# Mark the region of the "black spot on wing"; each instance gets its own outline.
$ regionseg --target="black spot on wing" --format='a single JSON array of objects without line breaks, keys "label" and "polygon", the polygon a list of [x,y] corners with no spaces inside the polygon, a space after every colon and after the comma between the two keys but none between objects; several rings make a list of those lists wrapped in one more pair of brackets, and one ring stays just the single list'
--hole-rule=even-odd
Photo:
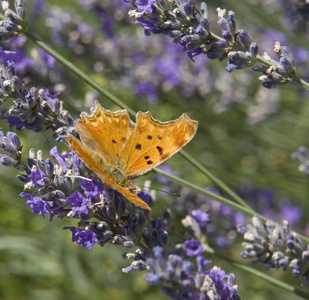
[{"label": "black spot on wing", "polygon": [[149,160],[148,162],[147,160],[147,164],[150,164],[148,165],[153,164],[153,162]]},{"label": "black spot on wing", "polygon": [[149,156],[146,156],[144,157],[146,160],[150,158]]},{"label": "black spot on wing", "polygon": [[113,138],[112,143],[116,144],[116,142]]},{"label": "black spot on wing", "polygon": [[151,140],[153,138],[151,137],[153,136],[149,135],[148,134],[147,139]]},{"label": "black spot on wing", "polygon": [[141,144],[136,144],[136,147],[135,148],[139,150],[141,150]]},{"label": "black spot on wing", "polygon": [[156,147],[160,155],[164,154],[163,153],[163,149],[160,147],[158,146]]},{"label": "black spot on wing", "polygon": [[162,136],[158,135],[157,138],[160,140],[162,140]]}]

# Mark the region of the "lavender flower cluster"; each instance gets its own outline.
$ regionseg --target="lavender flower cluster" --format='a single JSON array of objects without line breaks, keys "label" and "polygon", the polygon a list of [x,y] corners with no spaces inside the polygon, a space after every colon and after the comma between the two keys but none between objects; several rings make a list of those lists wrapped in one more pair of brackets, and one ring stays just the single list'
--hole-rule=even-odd
[{"label": "lavender flower cluster", "polygon": [[5,11],[5,17],[9,18],[6,20],[0,21],[0,39],[1,41],[10,39],[14,37],[18,36],[24,33],[27,29],[27,24],[25,20],[25,9],[22,0],[16,0],[14,4],[16,12],[15,12],[9,8],[9,1],[5,0],[6,1],[1,1],[1,5],[3,10]]},{"label": "lavender flower cluster", "polygon": [[309,283],[309,246],[306,247],[298,236],[290,230],[288,221],[283,221],[281,226],[268,220],[264,226],[263,222],[258,218],[253,216],[252,221],[252,225],[243,226],[239,226],[238,230],[248,242],[243,243],[243,248],[246,250],[240,254],[244,258],[256,258],[255,262],[259,262],[264,264],[265,269],[275,268],[276,269],[281,268],[285,271],[288,269],[292,269],[295,278],[303,280],[303,285],[307,286]]},{"label": "lavender flower cluster", "polygon": [[165,285],[160,289],[163,293],[172,299],[207,299],[238,300],[242,299],[237,294],[237,287],[235,280],[236,279],[234,274],[227,275],[224,271],[217,267],[213,267],[210,271],[206,271],[206,266],[212,262],[204,259],[201,255],[201,251],[192,253],[190,248],[195,247],[197,243],[189,241],[186,243],[187,251],[187,256],[196,256],[197,273],[196,271],[193,277],[192,272],[194,268],[194,264],[188,260],[184,260],[181,255],[171,254],[166,257],[164,256],[162,248],[158,247],[154,247],[154,257],[147,260],[150,270],[149,274],[145,276],[145,280],[150,283],[162,283]]},{"label": "lavender flower cluster", "polygon": [[[116,89],[121,88],[127,89],[139,96],[146,97],[148,101],[154,104],[167,92],[174,90],[187,99],[195,95],[203,99],[210,91],[204,83],[213,80],[205,67],[206,59],[199,59],[199,64],[192,64],[183,54],[181,49],[175,45],[168,43],[166,39],[160,42],[148,39],[139,31],[134,32],[128,27],[130,20],[127,16],[128,4],[123,1],[109,1],[105,4],[100,1],[84,1],[80,3],[83,8],[92,12],[101,24],[103,38],[94,34],[95,30],[91,24],[79,21],[70,11],[63,11],[57,7],[53,7],[47,17],[46,24],[50,29],[50,33],[53,41],[56,45],[65,46],[75,55],[88,61],[95,73],[103,72],[110,77],[112,86]],[[117,27],[121,26],[121,30],[117,31]],[[169,53],[173,53],[172,58]]]},{"label": "lavender flower cluster", "polygon": [[262,81],[262,85],[267,88],[273,88],[291,81],[296,74],[296,69],[292,53],[286,46],[282,46],[277,42],[274,50],[278,57],[278,61],[273,60],[266,53],[264,56],[262,66],[256,66],[258,51],[258,45],[252,41],[248,33],[242,29],[236,30],[236,23],[234,19],[234,12],[230,11],[227,18],[224,17],[226,10],[218,8],[218,23],[221,29],[222,37],[215,36],[211,31],[207,4],[203,1],[199,10],[194,1],[179,0],[167,1],[158,1],[154,0],[146,1],[141,1],[129,0],[128,2],[135,6],[137,10],[131,10],[128,14],[144,27],[146,36],[151,33],[168,35],[172,38],[174,43],[179,44],[184,47],[191,59],[196,55],[204,54],[210,59],[217,59],[220,61],[228,59],[228,65],[225,69],[230,72],[236,69],[242,69],[254,66],[253,70],[264,73],[258,79]]},{"label": "lavender flower cluster", "polygon": [[25,88],[22,80],[16,75],[15,68],[14,56],[15,52],[7,51],[2,51],[1,48],[0,59],[2,66],[1,70],[0,93],[0,104],[2,104],[9,98],[13,98],[14,105],[7,110],[3,109],[2,111],[1,119],[6,119],[9,124],[11,131],[14,126],[20,131],[27,128],[35,132],[42,132],[51,129],[55,132],[50,139],[53,139],[61,141],[68,132],[74,132],[73,120],[68,111],[63,108],[62,103],[57,97],[59,93],[52,95],[46,88],[45,90],[32,87],[29,91]]},{"label": "lavender flower cluster", "polygon": [[[122,269],[125,273],[150,269],[150,273],[145,276],[145,280],[152,284],[171,282],[171,284],[162,288],[162,292],[172,299],[212,299],[216,297],[220,299],[240,299],[237,293],[234,274],[227,275],[219,268],[215,267],[208,271],[204,268],[211,262],[204,259],[201,255],[204,251],[199,242],[195,241],[185,241],[181,251],[179,245],[176,250],[179,254],[171,254],[171,249],[163,256],[163,249],[168,250],[168,226],[171,222],[169,210],[165,210],[162,219],[155,218],[147,222],[149,211],[139,209],[136,213],[129,207],[121,195],[111,189],[106,188],[98,179],[91,176],[87,178],[82,177],[87,171],[79,158],[72,152],[60,155],[56,147],[51,149],[50,154],[58,163],[53,163],[51,159],[43,160],[42,151],[38,151],[36,156],[32,148],[26,165],[21,162],[21,145],[18,136],[12,132],[7,133],[7,137],[0,131],[0,147],[7,155],[1,155],[1,162],[6,166],[13,166],[27,173],[18,175],[18,179],[24,182],[24,191],[19,195],[27,198],[26,204],[31,208],[32,212],[43,216],[50,214],[50,222],[55,216],[79,219],[78,227],[64,227],[72,232],[72,241],[81,246],[86,246],[91,250],[96,243],[103,247],[107,242],[114,245],[121,245],[128,249],[138,246],[134,253],[125,253],[122,258],[133,260],[129,267]],[[184,259],[186,257],[197,256],[196,264],[199,272],[195,273],[193,263]],[[149,206],[151,203],[151,196],[142,192],[137,195],[146,201]],[[94,219],[98,221],[89,221]]]},{"label": "lavender flower cluster", "polygon": [[[168,41],[168,37],[161,35],[161,39],[148,39],[138,30],[133,32],[129,26],[129,20],[126,16],[129,4],[122,1],[116,1],[105,2],[84,0],[80,2],[83,8],[92,12],[101,25],[103,38],[95,34],[94,26],[86,21],[80,22],[79,18],[69,11],[65,11],[55,6],[51,7],[45,17],[46,26],[50,29],[50,33],[53,43],[66,49],[90,64],[95,73],[105,72],[108,76],[114,89],[128,89],[135,94],[147,98],[152,104],[164,101],[167,93],[178,99],[189,101],[193,99],[204,101],[215,96],[216,101],[213,105],[213,111],[220,114],[233,106],[237,106],[247,114],[249,123],[260,122],[276,112],[279,94],[274,92],[270,93],[262,89],[255,94],[256,104],[248,105],[249,79],[250,74],[238,74],[234,76],[219,69],[213,70],[207,66],[207,56],[201,55],[195,58],[196,63],[192,64],[183,53],[181,47]],[[19,73],[27,76],[27,80],[51,88],[53,83],[56,91],[66,91],[69,95],[75,92],[68,73],[62,68],[55,64],[53,58],[42,51],[32,48],[30,59],[25,55],[26,37],[23,36],[4,45],[17,52],[16,56],[20,62],[17,66]],[[32,18],[36,19],[44,14],[44,5],[35,5]],[[240,89],[235,90],[236,84]]]}]

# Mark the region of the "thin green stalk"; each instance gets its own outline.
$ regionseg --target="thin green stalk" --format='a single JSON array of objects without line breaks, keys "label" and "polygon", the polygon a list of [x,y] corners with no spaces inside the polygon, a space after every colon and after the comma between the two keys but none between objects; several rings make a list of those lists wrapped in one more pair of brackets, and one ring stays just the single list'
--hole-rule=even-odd
[{"label": "thin green stalk", "polygon": [[249,208],[251,207],[240,197],[222,181],[218,178],[202,165],[194,158],[187,153],[187,152],[183,150],[179,152],[182,156],[199,170],[207,177],[211,180],[220,188],[227,194],[237,202],[243,206]]},{"label": "thin green stalk", "polygon": [[295,76],[294,75],[293,80],[301,85],[307,89],[309,89],[309,83],[304,80],[301,78],[297,76]]},{"label": "thin green stalk", "polygon": [[97,91],[101,94],[105,96],[118,106],[127,110],[130,114],[130,115],[135,116],[136,112],[129,107],[123,102],[121,100],[105,89],[99,84],[94,80],[90,78],[87,74],[83,72],[57,52],[52,49],[52,48],[35,36],[28,32],[27,32],[23,34],[29,38],[32,42],[45,51],[55,58],[56,60],[66,67],[79,78],[86,82],[86,83]]},{"label": "thin green stalk", "polygon": [[[256,216],[260,219],[266,222],[268,219],[264,217],[251,208],[249,207],[245,207],[241,205],[219,195],[213,193],[194,184],[182,179],[167,173],[166,173],[159,169],[155,169],[154,172],[178,184],[182,186],[184,186],[196,192],[211,198],[211,199],[215,200],[236,210],[242,212],[248,216],[253,217],[251,216]],[[305,242],[309,244],[309,238],[306,237],[298,233],[297,232],[298,237],[302,239]]]},{"label": "thin green stalk", "polygon": [[266,221],[266,219],[251,208],[249,207],[245,207],[241,205],[219,195],[213,193],[205,189],[198,186],[173,175],[166,173],[159,169],[155,169],[154,172],[182,186],[188,187],[190,189],[196,192],[206,196],[221,203],[230,207],[238,211],[240,211],[249,216],[253,216],[254,215],[265,221]]}]

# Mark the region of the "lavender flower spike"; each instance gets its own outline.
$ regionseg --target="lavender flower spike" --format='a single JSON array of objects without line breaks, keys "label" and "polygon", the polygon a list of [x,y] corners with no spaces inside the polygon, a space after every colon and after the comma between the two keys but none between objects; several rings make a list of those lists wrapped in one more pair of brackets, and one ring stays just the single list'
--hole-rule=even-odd
[{"label": "lavender flower spike", "polygon": [[260,262],[264,264],[265,269],[275,268],[277,269],[282,267],[283,270],[292,269],[296,279],[301,279],[306,287],[309,283],[309,257],[308,255],[309,245],[305,246],[297,235],[291,232],[288,221],[283,221],[282,225],[276,224],[270,221],[267,221],[265,226],[259,218],[253,216],[252,221],[252,225],[242,226],[238,228],[239,232],[244,235],[244,239],[248,241],[243,244],[245,251],[240,254],[244,258],[255,258],[255,262]]},{"label": "lavender flower spike", "polygon": [[16,0],[14,4],[15,4],[15,12],[9,8],[9,1],[5,0],[1,2],[1,6],[5,13],[5,16],[11,21],[9,22],[5,20],[1,21],[0,22],[0,41],[4,41],[23,34],[23,33],[27,31],[27,24],[25,20],[25,9],[22,0]]},{"label": "lavender flower spike", "polygon": [[[291,50],[277,42],[274,50],[278,57],[278,61],[271,59],[268,55],[264,55],[263,59],[258,56],[258,47],[257,43],[253,42],[249,34],[243,29],[236,30],[236,24],[233,11],[228,11],[228,18],[225,17],[226,9],[217,8],[219,22],[218,23],[221,29],[221,38],[211,32],[211,24],[208,18],[208,11],[206,3],[202,3],[199,10],[194,0],[188,1],[184,0],[158,1],[146,1],[126,0],[138,9],[129,11],[129,16],[134,17],[136,22],[143,26],[146,35],[155,34],[162,34],[170,36],[175,44],[180,44],[193,61],[194,56],[204,54],[210,59],[217,59],[220,61],[228,59],[227,72],[231,72],[237,69],[242,69],[250,67],[255,71],[264,73],[259,78],[265,88],[273,88],[290,82],[295,78],[297,74],[293,56]],[[256,65],[259,60],[263,64],[260,66]],[[142,1],[143,5],[139,5]]]},{"label": "lavender flower spike", "polygon": [[161,291],[171,299],[209,299],[232,300],[239,300],[240,298],[237,294],[237,287],[235,284],[235,275],[233,274],[226,275],[224,271],[217,267],[215,267],[208,271],[204,270],[211,261],[205,260],[202,256],[197,256],[196,265],[189,261],[185,260],[179,255],[172,254],[165,256],[161,247],[155,247],[153,251],[156,257],[147,259],[147,263],[150,269],[150,273],[144,277],[146,281],[152,284],[163,283],[164,285]]}]

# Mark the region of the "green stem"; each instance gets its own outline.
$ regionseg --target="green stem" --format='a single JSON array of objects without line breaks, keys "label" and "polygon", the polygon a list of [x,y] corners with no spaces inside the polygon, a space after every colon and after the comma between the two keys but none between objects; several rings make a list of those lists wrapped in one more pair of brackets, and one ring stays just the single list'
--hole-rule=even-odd
[{"label": "green stem", "polygon": [[251,208],[249,207],[245,207],[228,199],[221,196],[213,193],[205,189],[191,183],[180,178],[164,172],[163,171],[159,169],[155,169],[154,172],[182,186],[184,186],[196,192],[208,197],[232,208],[238,211],[240,211],[249,216],[253,216],[254,215],[265,221],[267,219],[260,215]]},{"label": "green stem", "polygon": [[24,35],[29,38],[32,42],[45,51],[55,58],[56,60],[66,67],[79,78],[81,79],[101,94],[105,96],[120,107],[126,109],[134,117],[136,113],[129,107],[118,98],[108,91],[106,90],[100,85],[86,74],[79,69],[73,64],[66,59],[57,52],[55,51],[45,43],[27,31]]},{"label": "green stem", "polygon": [[[221,196],[213,193],[194,184],[177,177],[170,174],[166,173],[159,169],[155,169],[154,172],[182,186],[184,186],[194,191],[210,198],[230,207],[245,214],[250,217],[255,216],[262,220],[263,220],[265,223],[268,219],[264,217],[249,207],[245,207],[228,199]],[[302,239],[305,242],[309,244],[309,238],[306,237],[298,233],[297,232],[298,237]]]},{"label": "green stem", "polygon": [[189,155],[186,151],[183,150],[179,152],[182,156],[199,170],[207,177],[211,180],[220,188],[227,194],[237,202],[240,204],[245,207],[250,208],[250,206],[240,197],[231,189],[223,182],[202,165],[195,159]]},{"label": "green stem", "polygon": [[309,89],[309,83],[297,76],[293,77],[293,80],[303,86],[304,88]]}]

